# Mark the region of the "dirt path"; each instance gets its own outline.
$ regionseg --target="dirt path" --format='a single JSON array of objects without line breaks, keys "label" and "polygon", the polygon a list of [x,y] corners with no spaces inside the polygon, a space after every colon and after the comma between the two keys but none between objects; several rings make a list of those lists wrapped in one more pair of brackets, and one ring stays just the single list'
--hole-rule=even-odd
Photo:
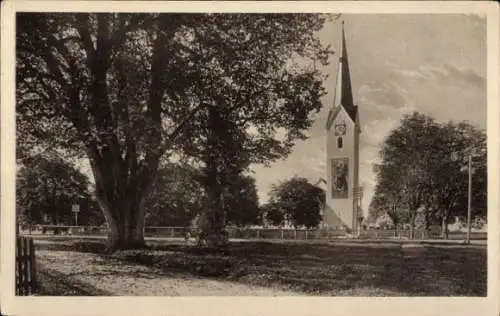
[{"label": "dirt path", "polygon": [[107,295],[130,296],[244,296],[267,296],[298,295],[297,293],[284,291],[265,287],[250,286],[244,284],[193,277],[181,277],[161,271],[152,267],[129,263],[125,264],[116,260],[105,260],[97,254],[66,251],[52,251],[38,250],[37,256],[40,267],[41,284],[45,284],[42,289],[42,295]]}]

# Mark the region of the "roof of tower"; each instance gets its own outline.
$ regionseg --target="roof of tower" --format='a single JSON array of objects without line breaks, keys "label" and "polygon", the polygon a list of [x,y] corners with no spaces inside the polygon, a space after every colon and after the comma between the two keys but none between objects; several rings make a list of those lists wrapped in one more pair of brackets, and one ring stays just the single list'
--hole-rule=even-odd
[{"label": "roof of tower", "polygon": [[347,49],[346,44],[344,28],[344,22],[342,22],[342,38],[341,51],[339,61],[338,73],[336,86],[335,93],[334,106],[343,106],[348,114],[354,121],[357,113],[357,107],[354,103],[353,99],[352,86],[349,66]]}]

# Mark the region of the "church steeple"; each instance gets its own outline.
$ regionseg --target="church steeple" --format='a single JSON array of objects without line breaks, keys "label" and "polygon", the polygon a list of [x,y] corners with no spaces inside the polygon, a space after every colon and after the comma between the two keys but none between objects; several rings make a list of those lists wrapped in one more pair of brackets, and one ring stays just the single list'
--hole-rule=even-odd
[{"label": "church steeple", "polygon": [[323,222],[329,227],[339,228],[343,227],[355,234],[359,231],[360,224],[359,179],[359,165],[360,159],[359,150],[361,130],[359,120],[358,106],[354,104],[352,87],[344,28],[344,24],[342,23],[341,43],[339,49],[339,59],[337,79],[334,94],[334,101],[328,115],[326,127],[326,173],[328,193],[326,197],[323,215]]},{"label": "church steeple", "polygon": [[333,107],[343,106],[351,118],[355,120],[357,110],[357,106],[354,104],[353,97],[351,80],[345,36],[344,26],[344,22],[342,22],[341,52],[340,53],[338,70],[337,79],[334,102]]}]

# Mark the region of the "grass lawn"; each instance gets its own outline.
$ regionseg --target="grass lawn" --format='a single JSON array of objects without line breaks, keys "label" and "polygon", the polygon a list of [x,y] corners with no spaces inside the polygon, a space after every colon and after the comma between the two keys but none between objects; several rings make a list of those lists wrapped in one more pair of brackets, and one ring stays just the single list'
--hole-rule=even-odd
[{"label": "grass lawn", "polygon": [[486,296],[487,278],[486,272],[487,258],[485,245],[414,245],[391,243],[310,243],[234,242],[224,251],[185,245],[180,242],[150,242],[150,249],[138,251],[125,251],[113,255],[105,254],[103,240],[58,239],[54,240],[36,240],[41,288],[40,295],[218,295],[311,295],[334,296]]}]

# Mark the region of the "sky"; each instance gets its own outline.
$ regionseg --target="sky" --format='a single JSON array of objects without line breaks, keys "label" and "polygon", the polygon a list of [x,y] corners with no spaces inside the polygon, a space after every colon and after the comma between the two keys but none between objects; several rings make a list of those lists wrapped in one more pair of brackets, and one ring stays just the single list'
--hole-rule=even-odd
[{"label": "sky", "polygon": [[[341,20],[345,21],[346,39],[354,98],[359,107],[361,127],[360,158],[360,185],[364,187],[362,206],[366,214],[376,184],[372,166],[378,159],[378,151],[385,138],[391,130],[397,127],[404,114],[417,111],[431,115],[439,121],[468,121],[478,127],[486,130],[486,20],[477,15],[424,14],[415,15],[399,14],[359,14],[355,15],[344,15],[339,20],[327,23],[317,36],[326,44],[330,44],[335,52],[340,51]],[[266,202],[271,185],[295,176],[305,177],[314,183],[320,178],[326,178],[326,136],[325,123],[328,111],[332,105],[338,62],[338,56],[333,55],[329,65],[321,70],[330,77],[324,83],[327,93],[323,100],[323,109],[316,115],[307,140],[297,142],[292,153],[286,159],[275,162],[268,167],[259,165],[251,167],[256,180],[260,202]]]}]

